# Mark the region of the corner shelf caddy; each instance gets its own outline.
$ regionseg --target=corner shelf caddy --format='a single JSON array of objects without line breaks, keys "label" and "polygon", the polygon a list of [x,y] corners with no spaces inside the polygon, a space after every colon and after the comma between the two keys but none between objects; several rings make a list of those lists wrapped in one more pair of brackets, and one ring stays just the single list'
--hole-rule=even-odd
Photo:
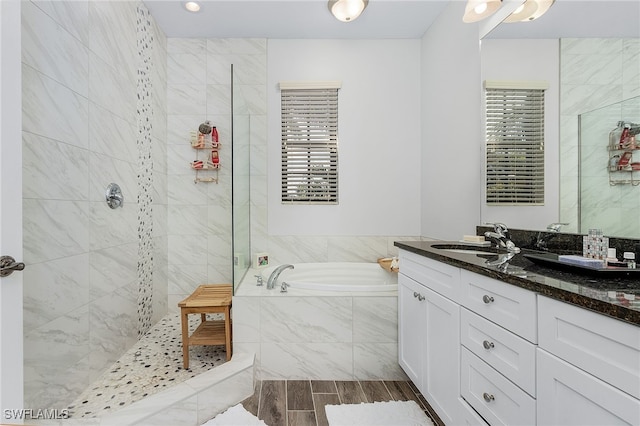
[{"label": "corner shelf caddy", "polygon": [[620,185],[631,185],[636,186],[640,185],[640,169],[635,166],[639,163],[632,162],[633,155],[640,156],[640,146],[634,146],[630,148],[613,147],[609,146],[609,164],[608,168],[609,174],[609,183],[611,186]]},{"label": "corner shelf caddy", "polygon": [[[218,183],[218,173],[220,166],[219,150],[221,147],[217,130],[215,126],[211,126],[208,121],[200,125],[199,130],[190,132],[190,144],[192,148],[196,150],[196,160],[192,161],[190,166],[195,172],[195,176],[194,183],[203,182],[211,182]],[[202,153],[207,153],[202,160]]]}]

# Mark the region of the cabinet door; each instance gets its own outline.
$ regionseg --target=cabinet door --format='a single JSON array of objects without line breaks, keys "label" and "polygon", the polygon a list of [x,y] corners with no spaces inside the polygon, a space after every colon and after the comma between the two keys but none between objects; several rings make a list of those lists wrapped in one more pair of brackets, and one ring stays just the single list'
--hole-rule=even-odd
[{"label": "cabinet door", "polygon": [[640,398],[640,327],[575,306],[545,297],[538,296],[539,312],[539,345],[543,349],[628,393],[635,398]]},{"label": "cabinet door", "polygon": [[584,426],[591,425],[640,425],[640,401],[541,349],[537,349],[537,387],[538,391],[537,408],[538,425],[544,425]]},{"label": "cabinet door", "polygon": [[[400,365],[408,376],[419,389],[422,390],[422,348],[425,330],[425,302],[420,300],[425,292],[425,288],[416,282],[400,273],[398,279],[398,357]],[[421,295],[419,299],[417,295]]]},{"label": "cabinet door", "polygon": [[459,408],[460,384],[460,308],[458,304],[426,288],[424,292],[426,311],[426,337],[424,349],[423,364],[422,392],[426,399],[435,410],[446,425],[461,424]]}]

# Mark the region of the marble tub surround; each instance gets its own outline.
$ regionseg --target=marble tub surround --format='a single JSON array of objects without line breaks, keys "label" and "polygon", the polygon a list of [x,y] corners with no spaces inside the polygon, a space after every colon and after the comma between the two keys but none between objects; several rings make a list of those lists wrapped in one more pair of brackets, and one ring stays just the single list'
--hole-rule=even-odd
[{"label": "marble tub surround", "polygon": [[257,374],[259,379],[277,379],[400,380],[406,380],[406,376],[397,364],[397,295],[387,292],[375,296],[350,293],[330,295],[308,289],[307,294],[280,293],[279,289],[267,290],[265,286],[259,287],[255,285],[254,271],[250,270],[237,290],[233,300],[234,318],[233,326],[234,350],[255,351],[257,358]]},{"label": "marble tub surround", "polygon": [[527,271],[527,276],[523,277],[501,272],[495,268],[487,265],[485,260],[492,255],[484,255],[446,252],[433,247],[442,243],[461,244],[456,242],[430,241],[416,241],[414,242],[395,242],[398,248],[405,250],[508,283],[559,300],[592,310],[611,317],[640,326],[640,287],[638,280],[625,277],[610,277],[601,275],[596,278],[592,276],[554,269],[535,264],[530,261],[523,256],[528,250],[524,249],[522,253],[515,255],[509,264],[523,268]]}]

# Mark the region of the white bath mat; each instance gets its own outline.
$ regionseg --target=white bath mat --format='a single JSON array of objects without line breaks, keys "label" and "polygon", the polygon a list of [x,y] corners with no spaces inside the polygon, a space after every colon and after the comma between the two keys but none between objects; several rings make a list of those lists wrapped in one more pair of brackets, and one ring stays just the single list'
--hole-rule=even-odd
[{"label": "white bath mat", "polygon": [[207,422],[202,425],[204,426],[268,426],[264,422],[246,410],[241,403],[231,407]]},{"label": "white bath mat", "polygon": [[330,426],[354,426],[358,425],[365,426],[433,426],[432,422],[415,401],[391,401],[389,402],[381,402],[354,404],[330,405],[325,406],[326,415]]}]

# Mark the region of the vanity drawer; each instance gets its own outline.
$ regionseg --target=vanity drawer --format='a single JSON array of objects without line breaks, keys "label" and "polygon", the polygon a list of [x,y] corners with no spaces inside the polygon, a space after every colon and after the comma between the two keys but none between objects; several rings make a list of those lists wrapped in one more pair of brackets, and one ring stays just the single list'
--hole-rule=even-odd
[{"label": "vanity drawer", "polygon": [[530,395],[536,397],[535,359],[535,345],[506,330],[468,310],[463,308],[461,312],[461,343],[473,353],[517,385]]},{"label": "vanity drawer", "polygon": [[539,341],[540,347],[636,398],[640,398],[640,327],[630,324],[572,305],[539,295]]},{"label": "vanity drawer", "polygon": [[468,350],[462,346],[461,351],[461,393],[464,399],[492,426],[501,425],[536,425],[536,401],[529,395]]},{"label": "vanity drawer", "polygon": [[406,251],[400,249],[400,272],[434,291],[458,303],[459,298],[460,278],[460,269],[438,261]]},{"label": "vanity drawer", "polygon": [[537,306],[535,293],[488,277],[470,272],[466,270],[461,270],[461,292],[460,299],[463,306],[533,343],[537,343]]}]

